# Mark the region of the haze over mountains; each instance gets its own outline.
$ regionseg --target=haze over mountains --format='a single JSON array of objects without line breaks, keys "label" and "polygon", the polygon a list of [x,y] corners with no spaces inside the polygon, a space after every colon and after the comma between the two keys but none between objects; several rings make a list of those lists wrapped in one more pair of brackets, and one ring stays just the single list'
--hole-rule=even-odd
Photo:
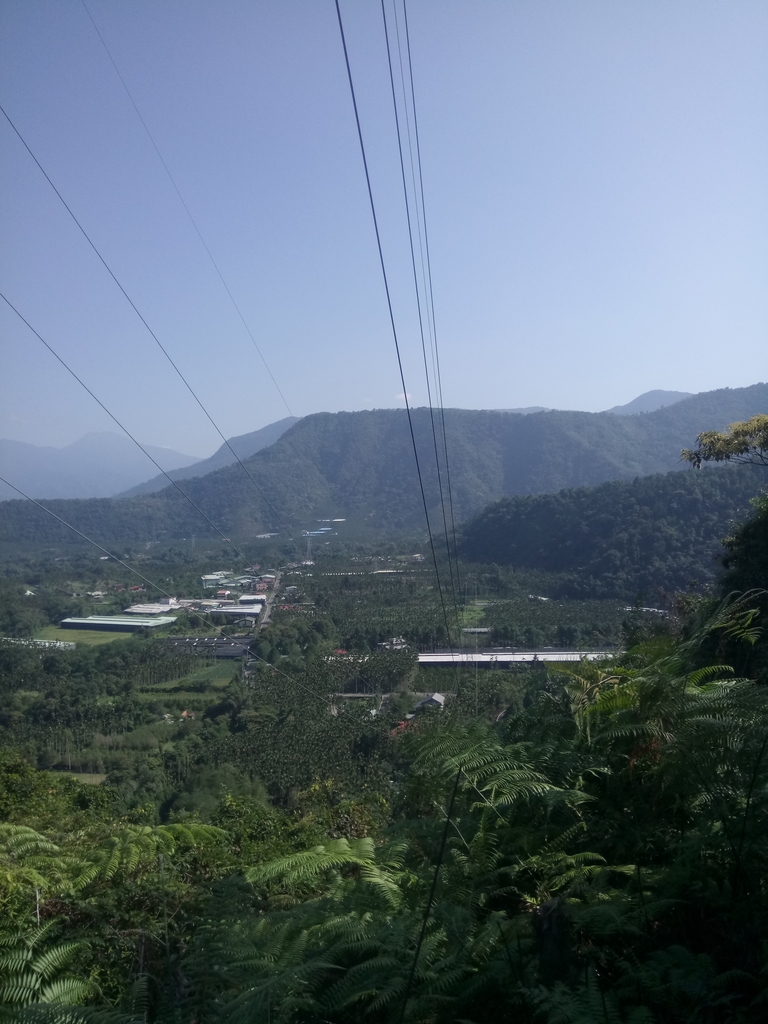
[{"label": "haze over mountains", "polygon": [[618,415],[634,415],[651,412],[674,404],[687,398],[693,397],[691,393],[685,392],[658,390],[652,390],[639,396],[627,404],[613,407],[604,411]]},{"label": "haze over mountains", "polygon": [[[127,436],[110,432],[88,433],[73,443],[61,448],[34,445],[12,440],[0,440],[0,473],[33,497],[64,498],[109,497],[146,478],[149,460]],[[180,453],[169,448],[147,445],[146,449],[163,468],[170,471],[189,467],[200,460],[196,457]],[[18,498],[18,493],[0,482],[0,500]]]},{"label": "haze over mountains", "polygon": [[[228,439],[228,445],[224,444],[209,458],[197,461],[189,467],[169,471],[168,476],[177,481],[203,476],[216,470],[235,463],[235,455],[242,460],[246,459],[277,441],[288,428],[298,421],[298,417],[286,417],[261,429]],[[155,492],[168,486],[168,480],[163,474],[158,475],[116,496],[127,497]]]},{"label": "haze over mountains", "polygon": [[[0,439],[0,473],[35,498],[79,498],[125,496],[152,492],[170,485],[163,473],[147,479],[153,465],[132,441],[123,435],[111,432],[88,434],[64,448],[41,446]],[[143,446],[174,481],[200,476],[235,462],[235,455],[223,444],[211,457],[204,459],[179,453],[171,449],[150,445]],[[228,439],[238,458],[244,459],[275,442],[297,419],[289,417],[253,432]],[[19,498],[14,490],[0,483],[0,500]]]},{"label": "haze over mountains", "polygon": [[[551,492],[682,469],[680,448],[692,446],[699,431],[722,428],[768,409],[768,383],[703,393],[643,415],[551,411],[520,415],[495,411],[445,410],[445,417],[455,515],[458,523],[501,497]],[[303,417],[274,442],[245,461],[252,480],[235,464],[186,481],[185,490],[226,535],[246,537],[265,532],[297,531],[317,518],[341,516],[379,529],[423,528],[423,510],[405,410],[378,410],[349,413],[321,413]],[[147,540],[210,535],[211,529],[177,490],[170,488],[129,498],[52,502],[50,508],[94,539]],[[65,540],[67,531],[43,513],[18,500],[0,504],[0,540],[17,541]],[[412,415],[427,503],[437,515],[439,496],[429,409],[415,409]]]},{"label": "haze over mountains", "polygon": [[[34,498],[129,497],[156,492],[170,485],[165,474],[151,474],[152,465],[128,437],[115,433],[103,432],[90,434],[63,448],[37,446],[16,441],[0,440],[0,472]],[[209,458],[201,459],[156,446],[144,446],[174,481],[196,478],[235,463],[235,454],[242,460],[273,444],[297,421],[297,417],[288,417],[255,431],[230,438]],[[640,396],[628,404],[611,408],[608,412],[627,415],[654,410],[689,397],[688,393],[657,390]],[[499,410],[508,413],[529,414],[554,411],[539,405],[526,408]],[[16,499],[17,493],[0,482],[0,500]]]}]

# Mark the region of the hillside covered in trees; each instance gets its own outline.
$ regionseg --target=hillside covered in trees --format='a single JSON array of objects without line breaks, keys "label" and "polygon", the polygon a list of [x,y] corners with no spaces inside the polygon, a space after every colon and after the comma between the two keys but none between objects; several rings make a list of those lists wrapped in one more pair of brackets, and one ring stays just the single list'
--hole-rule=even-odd
[{"label": "hillside covered in trees", "polygon": [[[704,429],[721,429],[731,422],[746,419],[768,407],[768,384],[758,384],[748,388],[703,393],[651,413],[634,416],[551,411],[525,415],[488,411],[446,410],[445,419],[456,521],[469,517],[500,497],[552,492],[682,468],[679,453]],[[225,533],[245,537],[261,532],[300,528],[306,521],[323,516],[342,516],[374,529],[398,529],[423,526],[423,512],[406,417],[403,410],[307,415],[277,441],[245,462],[254,484],[236,464],[184,483],[184,490]],[[155,494],[119,499],[49,502],[50,509],[98,540],[140,541],[210,535],[207,524],[178,491],[170,487]],[[0,502],[0,541],[50,543],[67,542],[66,529],[23,501]],[[439,497],[429,410],[416,409],[413,416],[428,504],[436,514]]]},{"label": "hillside covered in trees", "polygon": [[707,588],[720,573],[724,551],[721,542],[750,511],[750,501],[768,482],[761,468],[731,467],[645,477],[629,482],[611,482],[594,487],[565,490],[558,493],[505,499],[489,506],[464,526],[461,544],[462,555],[469,560],[565,574],[561,592],[571,595],[657,599],[660,593]]},{"label": "hillside covered in trees", "polygon": [[[367,660],[334,657],[339,598],[326,589],[327,618],[286,610],[262,639],[285,654],[211,692],[200,686],[195,718],[178,713],[194,697],[188,665],[156,639],[132,638],[94,652],[38,651],[12,644],[1,649],[4,707],[0,782],[0,1016],[14,1022],[234,1024],[244,1021],[403,1024],[593,1024],[760,1024],[768,994],[765,941],[768,930],[768,791],[765,591],[752,589],[768,577],[768,501],[763,497],[729,541],[727,575],[712,598],[694,605],[685,621],[644,637],[605,663],[554,665],[543,661],[527,671],[449,672],[447,704],[406,719],[421,672],[409,651],[383,650]],[[98,786],[46,769],[77,756],[101,759]],[[339,693],[364,680],[368,696],[343,703]],[[378,701],[383,685],[392,691],[388,705]]]}]

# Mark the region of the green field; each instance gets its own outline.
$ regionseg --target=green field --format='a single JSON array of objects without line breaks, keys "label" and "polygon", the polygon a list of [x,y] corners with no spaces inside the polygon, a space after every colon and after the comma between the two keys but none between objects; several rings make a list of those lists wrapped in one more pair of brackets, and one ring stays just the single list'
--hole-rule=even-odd
[{"label": "green field", "polygon": [[55,777],[60,777],[63,775],[70,777],[81,783],[88,785],[100,785],[105,781],[107,777],[105,773],[84,773],[72,772],[52,771],[47,773]]},{"label": "green field", "polygon": [[187,689],[193,688],[198,691],[205,689],[216,689],[225,688],[236,674],[239,664],[234,666],[226,661],[216,661],[207,664],[198,671],[182,678],[158,684],[152,688],[158,690],[174,688]]},{"label": "green field", "polygon": [[100,645],[120,639],[126,639],[130,634],[122,632],[117,632],[65,629],[52,625],[41,628],[35,635],[35,639],[54,641],[61,641],[79,643],[90,645]]},{"label": "green field", "polygon": [[486,602],[480,602],[476,601],[464,606],[461,613],[461,617],[462,626],[468,628],[480,626],[483,620],[485,606]]}]

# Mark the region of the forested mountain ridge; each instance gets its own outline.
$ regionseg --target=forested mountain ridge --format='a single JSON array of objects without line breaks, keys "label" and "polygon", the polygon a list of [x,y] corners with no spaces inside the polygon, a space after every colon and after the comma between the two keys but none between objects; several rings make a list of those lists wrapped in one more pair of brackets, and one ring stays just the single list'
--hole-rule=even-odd
[{"label": "forested mountain ridge", "polygon": [[692,393],[686,392],[669,391],[660,389],[657,389],[644,393],[626,404],[613,407],[604,411],[619,415],[635,415],[655,411],[660,408],[669,406],[687,398],[693,397]]},{"label": "forested mountain ridge", "polygon": [[[289,416],[257,430],[230,438],[210,457],[196,462],[188,468],[181,468],[168,473],[172,480],[179,481],[202,476],[235,463],[236,458],[246,459],[277,441],[288,428],[298,421],[298,417]],[[156,492],[168,487],[168,479],[161,473],[115,496],[128,497]]]},{"label": "forested mountain ridge", "polygon": [[489,506],[464,526],[459,550],[467,560],[566,574],[561,587],[566,596],[620,597],[631,600],[640,595],[646,603],[658,599],[660,593],[699,589],[714,582],[721,570],[724,551],[721,541],[730,533],[734,522],[743,520],[750,512],[750,500],[768,485],[768,477],[759,467],[722,467],[706,472],[670,473],[541,495],[507,498]]},{"label": "forested mountain ridge", "polygon": [[[651,413],[634,416],[556,411],[520,415],[493,411],[445,410],[445,419],[456,520],[466,519],[500,497],[552,492],[683,468],[679,450],[693,443],[699,431],[724,426],[768,409],[768,384],[758,384],[748,388],[702,393]],[[317,516],[344,516],[382,528],[421,527],[423,511],[405,411],[377,410],[351,413],[319,413],[302,418],[277,441],[245,462],[258,490],[237,465],[183,483],[185,490],[223,530],[241,536],[269,530],[297,529]],[[52,510],[85,532],[98,537],[140,541],[205,535],[210,529],[178,491],[169,487],[155,494],[125,499],[51,503]],[[0,505],[0,540],[60,541],[67,533],[44,514],[18,501]],[[429,410],[421,408],[412,413],[428,506],[436,514],[439,501]]]}]

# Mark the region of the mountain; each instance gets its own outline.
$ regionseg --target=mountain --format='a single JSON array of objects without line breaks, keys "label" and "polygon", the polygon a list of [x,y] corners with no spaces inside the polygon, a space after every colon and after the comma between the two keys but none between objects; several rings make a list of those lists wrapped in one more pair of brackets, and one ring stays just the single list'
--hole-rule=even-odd
[{"label": "mountain", "polygon": [[495,411],[513,414],[520,414],[525,415],[539,412],[550,411],[548,407],[534,406],[529,407],[523,407],[519,408],[495,410]]},{"label": "mountain", "polygon": [[[680,448],[693,446],[697,434],[768,410],[768,384],[702,393],[642,416],[556,411],[519,415],[490,411],[446,409],[445,418],[455,519],[460,522],[501,497],[551,492],[686,468],[680,461]],[[295,532],[320,517],[341,517],[378,529],[419,528],[425,521],[405,410],[375,410],[350,413],[320,413],[304,417],[271,445],[245,461],[250,480],[236,464],[185,482],[185,491],[228,536],[248,537],[261,532]],[[52,503],[51,509],[97,540],[144,541],[210,535],[210,528],[177,490],[168,488],[156,493],[121,499]],[[19,501],[0,504],[0,540],[40,543],[65,540],[67,532],[43,513]],[[436,530],[442,526],[429,409],[412,410],[425,496]],[[448,483],[443,466],[444,490]]]},{"label": "mountain", "polygon": [[[127,437],[112,432],[88,433],[76,442],[62,448],[39,446],[11,440],[0,440],[0,473],[33,497],[40,498],[70,498],[103,497],[113,495],[145,478],[151,462]],[[146,445],[146,450],[168,471],[190,466],[199,460],[195,457],[179,453],[169,448]],[[13,489],[0,483],[0,500],[19,497]]]},{"label": "mountain", "polygon": [[768,485],[768,475],[760,467],[722,466],[703,472],[670,473],[547,494],[502,499],[483,510],[463,527],[459,551],[466,560],[562,573],[559,596],[618,597],[631,600],[640,595],[645,603],[658,600],[660,592],[676,592],[713,583],[719,571],[724,551],[720,540],[730,532],[733,523],[748,517],[751,499]]},{"label": "mountain", "polygon": [[692,393],[660,390],[652,390],[641,395],[625,405],[617,406],[605,411],[617,415],[634,415],[656,411],[658,409],[672,405],[685,399],[692,397]]},{"label": "mountain", "polygon": [[[232,449],[239,459],[244,460],[277,441],[288,428],[298,421],[298,417],[287,417],[255,431],[228,439],[231,448],[224,444],[210,457],[196,462],[187,468],[182,468],[167,472],[175,482],[201,476],[235,463],[235,458]],[[116,497],[128,497],[155,492],[169,486],[167,478],[162,473],[125,491]]]},{"label": "mountain", "polygon": [[[687,398],[692,397],[692,393],[684,392],[660,390],[652,390],[639,396],[627,404],[613,407],[604,411],[617,415],[635,415],[640,413],[651,412],[663,407],[673,404]],[[528,414],[545,411],[552,411],[549,407],[534,406],[518,408],[497,410],[501,412],[523,414]]]}]

